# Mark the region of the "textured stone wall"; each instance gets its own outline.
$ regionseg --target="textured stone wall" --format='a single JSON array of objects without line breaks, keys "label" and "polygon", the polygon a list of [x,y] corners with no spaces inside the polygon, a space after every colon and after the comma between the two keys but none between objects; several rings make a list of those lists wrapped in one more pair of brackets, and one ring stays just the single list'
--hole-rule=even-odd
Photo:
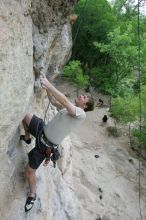
[{"label": "textured stone wall", "polygon": [[47,74],[52,75],[60,73],[64,65],[70,57],[70,52],[72,44],[71,34],[71,30],[68,16],[71,12],[72,4],[76,1],[51,1],[43,0],[41,1],[37,0],[33,0],[32,5],[31,14],[33,22],[33,28],[34,50],[34,71],[37,78],[41,71]]},{"label": "textured stone wall", "polygon": [[[0,25],[1,29],[0,44],[0,52],[1,56],[0,65],[0,77],[1,81],[0,92],[0,105],[1,103],[0,125],[1,133],[3,138],[2,143],[1,150],[6,150],[6,146],[8,142],[12,137],[13,130],[19,123],[23,116],[25,111],[28,106],[30,99],[33,93],[33,51],[32,28],[32,22],[30,17],[24,16],[24,11],[20,5],[12,1],[7,1],[7,3],[0,5]],[[9,133],[8,137],[5,135]]]},{"label": "textured stone wall", "polygon": [[[0,211],[2,219],[20,220],[27,219],[43,220],[47,219],[58,220],[67,219],[72,215],[72,219],[76,219],[76,215],[73,210],[73,205],[72,196],[69,192],[66,181],[62,177],[59,169],[54,169],[51,164],[49,168],[45,169],[41,166],[37,173],[37,189],[38,195],[35,208],[26,216],[24,209],[28,189],[24,174],[24,170],[27,163],[27,154],[36,143],[33,139],[33,144],[29,147],[19,141],[20,132],[23,132],[21,122],[27,111],[33,112],[43,118],[44,114],[49,99],[44,99],[45,93],[40,90],[35,90],[35,80],[39,77],[40,71],[50,75],[51,77],[61,72],[62,68],[69,58],[72,44],[71,37],[71,28],[68,20],[68,16],[75,1],[69,1],[29,0],[6,0],[0,2],[0,84],[0,166],[1,170],[0,175],[0,193],[1,197],[0,204]],[[68,147],[66,151],[61,150],[64,157],[60,160],[59,165],[60,169],[71,174],[70,151],[71,142],[68,138],[63,145]],[[55,110],[52,106],[48,112],[50,118]]]},{"label": "textured stone wall", "polygon": [[[3,216],[9,209],[12,203],[13,199],[13,190],[15,186],[15,182],[19,179],[15,172],[15,164],[10,159],[10,154],[13,158],[15,154],[12,145],[15,149],[19,140],[18,135],[18,127],[26,111],[33,96],[33,85],[34,81],[33,70],[33,51],[32,28],[32,21],[30,16],[25,16],[26,6],[24,8],[18,3],[14,1],[1,1],[0,8],[0,66],[0,79],[1,83],[0,88],[0,166],[1,170],[0,175],[1,182],[0,183],[0,193],[1,197],[0,204],[0,211]],[[19,158],[20,154],[17,154],[18,159]],[[7,209],[4,207],[7,206]],[[17,176],[15,179],[15,175]]]}]

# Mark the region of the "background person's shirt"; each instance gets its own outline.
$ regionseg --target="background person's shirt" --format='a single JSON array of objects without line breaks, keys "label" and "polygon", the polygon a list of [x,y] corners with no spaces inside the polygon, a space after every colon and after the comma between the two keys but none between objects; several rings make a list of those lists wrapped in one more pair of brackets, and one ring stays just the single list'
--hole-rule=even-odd
[{"label": "background person's shirt", "polygon": [[44,126],[44,131],[45,135],[49,141],[50,140],[52,143],[56,144],[60,144],[63,139],[74,129],[84,121],[86,117],[86,115],[83,109],[79,108],[80,107],[75,107],[76,114],[75,116],[71,116],[65,108],[59,111],[49,123]]}]

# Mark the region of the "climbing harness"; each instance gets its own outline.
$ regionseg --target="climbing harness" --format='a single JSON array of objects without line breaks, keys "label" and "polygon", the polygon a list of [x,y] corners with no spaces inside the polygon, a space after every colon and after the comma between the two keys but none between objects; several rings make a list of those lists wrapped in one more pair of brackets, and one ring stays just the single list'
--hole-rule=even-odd
[{"label": "climbing harness", "polygon": [[40,138],[40,140],[46,147],[46,153],[45,151],[46,155],[46,160],[50,160],[50,158],[53,163],[54,169],[56,166],[56,161],[59,159],[60,155],[58,149],[59,145],[57,143],[57,145],[49,141],[46,137],[44,133],[43,131]]},{"label": "climbing harness", "polygon": [[45,125],[45,122],[46,116],[48,109],[49,109],[52,97],[53,96],[51,96],[47,107],[45,113],[44,118],[43,120],[38,122],[36,132],[36,144],[39,148],[41,152],[41,148],[40,143],[41,143],[46,147],[45,152],[46,159],[45,160],[46,162],[51,160],[53,162],[53,166],[55,169],[56,165],[56,161],[60,158],[60,154],[58,150],[59,145],[57,144],[55,144],[48,140],[44,133],[44,129],[43,127],[40,131],[38,130],[40,123],[44,122]]},{"label": "climbing harness", "polygon": [[49,161],[50,161],[50,158],[53,163],[53,166],[55,169],[56,165],[56,161],[60,158],[60,154],[58,150],[59,145],[54,144],[46,138],[46,137],[43,131],[43,127],[39,132],[38,129],[39,125],[41,121],[39,121],[37,125],[36,140],[37,145],[39,148],[41,152],[41,148],[40,143],[41,143],[46,147],[45,152],[46,159],[44,160]]}]

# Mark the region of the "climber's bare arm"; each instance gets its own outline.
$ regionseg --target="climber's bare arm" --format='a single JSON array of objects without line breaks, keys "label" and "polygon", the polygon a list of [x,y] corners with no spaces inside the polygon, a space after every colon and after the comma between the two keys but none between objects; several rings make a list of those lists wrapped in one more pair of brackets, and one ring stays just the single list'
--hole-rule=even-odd
[{"label": "climber's bare arm", "polygon": [[46,90],[48,97],[52,105],[54,105],[57,109],[58,110],[63,108],[63,107],[60,102],[58,102],[55,98],[51,93],[51,92],[48,91],[50,90]]},{"label": "climber's bare arm", "polygon": [[76,112],[75,111],[75,107],[67,98],[67,97],[54,87],[47,79],[44,75],[41,75],[40,78],[40,80],[42,87],[43,88],[50,92],[55,98],[62,106],[66,108],[70,115],[71,114],[73,116],[75,116]]}]

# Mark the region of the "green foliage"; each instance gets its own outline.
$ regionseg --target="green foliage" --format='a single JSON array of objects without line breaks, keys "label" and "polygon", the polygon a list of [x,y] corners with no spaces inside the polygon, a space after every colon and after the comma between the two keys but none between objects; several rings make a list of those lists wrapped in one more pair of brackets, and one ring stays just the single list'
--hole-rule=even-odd
[{"label": "green foliage", "polygon": [[76,85],[81,88],[85,87],[89,85],[89,78],[88,76],[83,74],[83,71],[81,67],[81,63],[78,61],[70,61],[68,65],[66,66],[65,66],[63,74],[63,77],[72,82]]},{"label": "green foliage", "polygon": [[119,82],[117,82],[116,86],[110,86],[113,85],[113,77],[107,73],[105,69],[105,72],[103,68],[96,67],[98,68],[95,68],[91,69],[90,74],[92,77],[92,82],[91,80],[92,85],[94,85],[97,89],[98,87],[98,91],[104,92],[105,94],[109,94],[113,97],[119,96],[123,97],[127,96],[132,93],[133,93],[134,89],[135,89],[134,84],[136,87],[134,78],[124,78]]},{"label": "green foliage", "polygon": [[[144,83],[146,86],[146,34],[145,32],[141,40],[141,71],[143,85]],[[146,24],[146,19],[145,21],[145,26]]]},{"label": "green foliage", "polygon": [[[73,49],[72,60],[80,60],[85,73],[89,75],[90,83],[101,91],[103,91],[115,97],[117,95],[124,95],[132,92],[132,87],[131,78],[134,72],[137,68],[138,60],[137,21],[137,9],[134,5],[134,0],[116,0],[113,7],[105,0],[94,0],[88,1],[84,0],[80,0],[75,8],[75,12],[78,16],[78,20],[73,26]],[[142,82],[146,85],[146,41],[145,32],[146,18],[142,16],[140,18],[140,25],[141,31],[140,35],[141,45],[141,60]],[[133,87],[135,90],[138,84],[135,83]],[[137,93],[139,92],[137,88]]]},{"label": "green foliage", "polygon": [[139,108],[141,105],[141,109],[140,107],[137,112],[138,119],[139,121],[141,116],[141,130],[139,129],[133,129],[132,134],[133,136],[137,137],[142,146],[146,148],[146,97],[145,99],[146,93],[146,85],[144,86],[142,86],[141,91],[140,99],[138,100],[139,104]]},{"label": "green foliage", "polygon": [[119,94],[120,97],[127,97],[131,94],[133,94],[133,86],[135,82],[134,78],[126,78],[122,80],[121,79],[121,83],[119,87],[118,88],[118,92],[115,94]]},{"label": "green foliage", "polygon": [[111,32],[109,32],[108,37],[108,43],[106,44],[102,43],[94,42],[95,47],[99,49],[101,53],[103,53],[105,57],[107,57],[108,63],[107,61],[106,68],[106,77],[109,82],[109,86],[112,87],[113,92],[118,92],[119,89],[118,89],[121,84],[121,81],[128,76],[132,77],[131,76],[134,70],[137,63],[137,61],[135,58],[137,55],[137,50],[136,46],[133,45],[133,40],[134,36],[135,35],[131,34],[132,26],[128,24],[127,29],[123,34],[121,31],[120,27],[116,28]]},{"label": "green foliage", "polygon": [[113,116],[117,121],[122,122],[128,123],[129,122],[134,122],[136,119],[138,114],[139,108],[139,102],[138,97],[137,97],[133,95],[130,95],[125,98],[118,97],[113,99],[112,102],[111,112],[111,116]]},{"label": "green foliage", "polygon": [[110,126],[106,128],[108,132],[108,134],[109,136],[118,137],[120,136],[120,134],[119,130],[115,127]]},{"label": "green foliage", "polygon": [[141,87],[141,95],[139,96],[134,95],[130,95],[126,97],[122,98],[123,97],[118,97],[114,99],[113,99],[112,103],[111,112],[111,116],[112,116],[118,121],[126,123],[130,122],[139,121],[141,117],[141,132],[140,129],[134,129],[132,133],[133,136],[137,137],[142,146],[146,147],[146,97],[145,99],[146,91],[146,85]]},{"label": "green foliage", "polygon": [[[88,1],[84,0],[80,0],[75,8],[75,12],[78,16],[78,20],[73,26],[73,49],[72,60],[80,60],[80,63],[73,63],[66,68],[68,79],[77,84],[81,84],[85,81],[84,77],[88,75],[89,76],[90,84],[99,90],[107,94],[110,94],[113,99],[111,111],[111,115],[121,122],[132,122],[139,119],[140,113],[140,101],[141,103],[141,108],[142,126],[146,128],[146,47],[146,17],[142,16],[139,17],[140,33],[140,41],[138,41],[137,6],[135,0],[115,0],[112,8],[107,0],[92,0]],[[141,80],[139,80],[138,63],[140,54],[140,72]],[[146,142],[145,137],[145,133],[142,133],[143,142]],[[140,43],[140,53],[138,55],[139,45]],[[143,0],[139,3],[146,1]],[[138,133],[135,134],[139,137]],[[140,86],[140,81],[141,83],[141,89]],[[77,30],[78,34],[76,36]]]},{"label": "green foliage", "polygon": [[119,19],[121,19],[125,21],[132,18],[137,12],[136,10],[137,10],[134,6],[135,0],[115,0],[114,7],[115,12],[117,15]]},{"label": "green foliage", "polygon": [[101,42],[105,42],[107,38],[107,34],[112,28],[115,23],[115,18],[110,5],[107,0],[89,0],[91,1],[82,0],[77,4],[75,8],[75,12],[78,16],[78,20],[77,21],[73,26],[73,42],[79,27],[79,31],[75,42],[73,46],[73,49],[72,60],[79,60],[83,63],[84,67],[85,65],[91,68],[98,64],[99,57],[100,55],[93,45],[93,42],[96,41]]},{"label": "green foliage", "polygon": [[146,85],[142,86],[142,87],[141,91],[142,89],[141,94],[141,111],[142,117],[141,115],[142,119],[142,126],[146,127]]},{"label": "green foliage", "polygon": [[141,144],[139,145],[145,148],[146,148],[146,127],[144,131],[143,128],[141,131],[137,129],[135,129],[132,131],[132,135],[136,137],[139,141]]}]

